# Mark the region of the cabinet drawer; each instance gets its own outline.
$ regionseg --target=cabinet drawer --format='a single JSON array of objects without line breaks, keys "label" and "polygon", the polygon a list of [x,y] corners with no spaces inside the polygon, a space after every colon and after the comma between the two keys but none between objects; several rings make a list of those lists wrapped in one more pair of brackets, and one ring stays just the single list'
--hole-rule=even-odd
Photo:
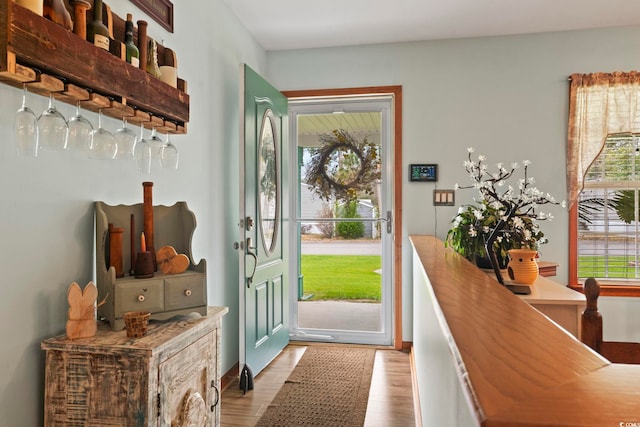
[{"label": "cabinet drawer", "polygon": [[121,318],[124,313],[131,311],[147,311],[151,313],[164,311],[164,302],[163,279],[153,280],[144,280],[122,283],[116,283],[115,288],[115,318]]},{"label": "cabinet drawer", "polygon": [[166,309],[171,310],[206,305],[206,300],[205,277],[203,274],[191,275],[184,277],[165,278],[165,291]]}]

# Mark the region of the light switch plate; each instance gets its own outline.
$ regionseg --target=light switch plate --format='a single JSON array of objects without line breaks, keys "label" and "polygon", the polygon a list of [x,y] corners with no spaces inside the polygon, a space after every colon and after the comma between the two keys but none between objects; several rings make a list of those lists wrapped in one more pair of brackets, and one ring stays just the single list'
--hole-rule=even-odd
[{"label": "light switch plate", "polygon": [[433,200],[434,206],[455,206],[455,190],[443,190],[433,189]]}]

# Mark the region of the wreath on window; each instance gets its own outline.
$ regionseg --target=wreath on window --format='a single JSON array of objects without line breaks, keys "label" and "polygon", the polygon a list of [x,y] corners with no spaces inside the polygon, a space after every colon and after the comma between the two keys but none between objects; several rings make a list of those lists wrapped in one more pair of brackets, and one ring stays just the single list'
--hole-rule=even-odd
[{"label": "wreath on window", "polygon": [[312,155],[305,176],[306,183],[313,187],[313,191],[322,199],[329,201],[334,195],[336,199],[347,201],[355,199],[358,194],[373,194],[374,188],[381,176],[380,167],[380,159],[376,145],[368,141],[366,137],[359,141],[346,131],[337,129],[328,134],[320,134],[319,139],[322,144]]}]

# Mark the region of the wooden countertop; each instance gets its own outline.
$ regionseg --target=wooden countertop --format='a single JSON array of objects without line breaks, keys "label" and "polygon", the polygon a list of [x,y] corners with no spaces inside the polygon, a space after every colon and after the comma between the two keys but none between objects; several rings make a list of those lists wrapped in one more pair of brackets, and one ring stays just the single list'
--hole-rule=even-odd
[{"label": "wooden countertop", "polygon": [[411,241],[428,277],[432,291],[438,303],[436,310],[443,333],[447,336],[452,354],[457,361],[459,378],[474,409],[478,422],[483,426],[515,427],[520,426],[618,426],[622,423],[640,423],[640,366],[628,365],[614,365],[591,350],[461,256],[444,247],[443,242],[432,236],[410,236]]}]

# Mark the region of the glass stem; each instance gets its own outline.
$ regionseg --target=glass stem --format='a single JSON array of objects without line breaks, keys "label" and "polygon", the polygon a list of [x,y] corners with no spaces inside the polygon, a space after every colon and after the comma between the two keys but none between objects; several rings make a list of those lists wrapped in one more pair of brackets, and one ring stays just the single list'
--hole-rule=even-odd
[{"label": "glass stem", "polygon": [[26,101],[27,91],[27,87],[26,83],[24,84],[23,85],[23,90],[22,105],[22,109],[25,109],[26,107]]}]

